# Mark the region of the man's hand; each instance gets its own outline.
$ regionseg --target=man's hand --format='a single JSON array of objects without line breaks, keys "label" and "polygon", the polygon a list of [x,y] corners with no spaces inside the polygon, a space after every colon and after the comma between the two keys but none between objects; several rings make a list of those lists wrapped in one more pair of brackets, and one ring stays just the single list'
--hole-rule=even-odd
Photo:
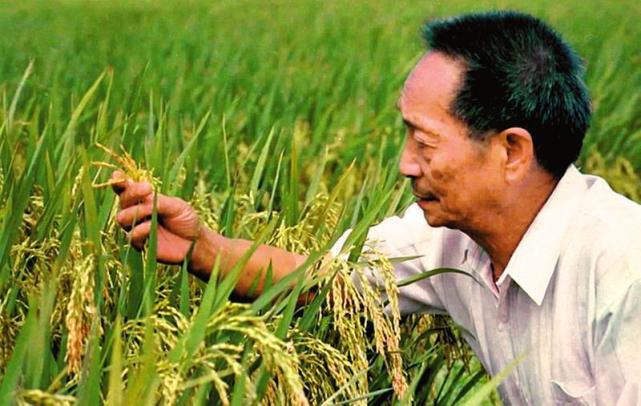
[{"label": "man's hand", "polygon": [[[161,262],[168,264],[179,264],[184,261],[193,243],[198,239],[200,232],[200,225],[198,217],[194,209],[184,200],[174,197],[157,194],[157,214],[158,218],[157,239],[157,259]],[[149,236],[151,228],[151,219],[154,202],[154,192],[151,185],[145,182],[134,182],[126,178],[123,172],[117,170],[111,175],[114,180],[122,179],[124,181],[113,184],[113,189],[119,196],[121,211],[117,213],[116,220],[127,232],[132,245],[138,249],[142,249]]]},{"label": "man's hand", "polygon": [[[241,260],[253,245],[251,241],[240,239],[229,239],[200,224],[195,210],[186,202],[178,198],[157,194],[157,213],[158,217],[157,240],[157,258],[160,262],[168,264],[181,264],[185,259],[189,260],[189,271],[205,280],[209,278],[211,271],[219,258],[220,274],[226,276],[237,262]],[[115,171],[112,176],[114,190],[119,196],[121,211],[116,215],[116,220],[127,232],[132,244],[138,249],[142,249],[150,233],[154,199],[154,192],[151,185],[145,182],[134,182],[128,179],[122,171]],[[252,295],[256,296],[261,293],[265,282],[266,270],[271,267],[273,282],[280,280],[305,262],[306,257],[267,245],[260,245],[250,257],[239,276],[234,291],[240,296],[245,296],[252,290]],[[191,259],[186,257],[193,244]],[[258,279],[258,284],[252,289]]]}]

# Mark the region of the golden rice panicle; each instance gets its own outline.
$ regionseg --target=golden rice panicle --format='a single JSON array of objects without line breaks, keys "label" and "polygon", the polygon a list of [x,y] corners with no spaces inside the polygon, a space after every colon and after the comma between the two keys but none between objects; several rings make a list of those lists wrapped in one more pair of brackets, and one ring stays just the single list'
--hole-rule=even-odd
[{"label": "golden rice panicle", "polygon": [[[399,292],[392,264],[384,255],[372,248],[366,247],[361,256],[363,263],[347,265],[356,274],[352,277],[349,273],[340,272],[341,276],[332,290],[332,295],[329,301],[332,302],[335,322],[337,328],[343,339],[354,340],[353,330],[363,328],[358,324],[345,323],[345,320],[353,319],[353,315],[344,308],[357,309],[372,323],[374,334],[374,345],[376,350],[384,359],[392,379],[394,391],[398,397],[402,397],[408,387],[403,367],[403,361],[400,350],[400,313],[398,307],[398,296]],[[358,288],[354,286],[353,281],[358,282]],[[366,342],[363,337],[357,341]],[[390,304],[384,306],[386,299]]]},{"label": "golden rice panicle", "polygon": [[[52,259],[58,256],[60,244],[58,237],[59,231],[54,228],[42,237],[38,238],[34,233],[44,211],[43,193],[41,187],[34,187],[33,194],[29,197],[27,205],[22,215],[19,231],[19,238],[11,247],[11,259],[13,263],[11,268],[12,278],[15,287],[23,298],[31,296],[39,296],[41,291],[43,281],[50,277],[50,273],[53,263]],[[23,308],[26,312],[26,303]]]},{"label": "golden rice panicle", "polygon": [[[222,405],[228,405],[230,401],[230,387],[223,377],[231,375],[238,377],[243,373],[242,359],[244,345],[222,342],[207,345],[205,339],[198,347],[195,352],[189,355],[183,354],[177,362],[169,362],[168,355],[190,329],[195,320],[196,312],[189,318],[168,304],[168,300],[163,299],[149,316],[129,321],[123,327],[126,361],[130,369],[141,363],[141,350],[145,335],[145,329],[149,322],[153,329],[155,353],[159,357],[156,362],[159,384],[156,402],[173,404],[184,391],[210,382]],[[263,317],[249,314],[247,305],[230,302],[211,315],[207,323],[206,337],[215,337],[221,334],[238,333],[253,343],[256,352],[250,356],[249,363],[261,358],[266,368],[274,376],[268,385],[268,394],[262,404],[289,404],[304,405],[308,404],[299,375],[298,355],[293,344],[284,342],[272,334],[273,326],[266,323]],[[246,383],[245,401],[252,402],[256,399],[256,390],[253,380],[258,379],[255,373]],[[273,402],[268,401],[272,395]]]},{"label": "golden rice panicle", "polygon": [[176,363],[172,363],[164,358],[156,361],[156,371],[160,378],[160,383],[158,388],[159,394],[158,392],[159,397],[156,401],[160,402],[161,401],[166,404],[175,404],[182,390],[182,386],[184,385],[184,376],[181,374],[180,365]]},{"label": "golden rice panicle", "polygon": [[[161,183],[160,179],[153,176],[153,171],[145,169],[144,166],[138,164],[125,149],[121,144],[120,149],[120,154],[99,143],[96,143],[96,146],[105,152],[116,164],[103,161],[93,161],[90,163],[94,166],[110,168],[110,169],[124,171],[125,177],[137,182],[148,182],[156,189],[160,188]],[[92,186],[96,188],[106,187],[123,181],[125,179],[111,179],[102,183],[94,183]]]},{"label": "golden rice panicle", "polygon": [[[365,370],[369,367],[366,351],[369,344],[362,327],[361,316],[364,307],[362,297],[350,279],[351,265],[340,258],[335,258],[326,266],[329,271],[325,273],[329,276],[335,273],[334,277],[331,281],[332,285],[326,305],[328,314],[331,314],[334,327],[339,336],[338,349],[344,352],[357,371]],[[355,383],[365,394],[368,390],[367,375],[363,374]]]},{"label": "golden rice panicle", "polygon": [[389,360],[394,389],[399,396],[404,393],[407,387],[400,350],[400,312],[398,304],[399,289],[397,285],[397,279],[394,270],[393,265],[385,255],[372,249],[368,253],[367,258],[368,268],[377,270],[382,278],[385,296],[389,302],[387,314],[391,317],[392,324],[390,333],[385,338],[385,343]]},{"label": "golden rice panicle", "polygon": [[304,405],[308,404],[303,389],[303,384],[298,373],[299,367],[299,361],[295,351],[292,351],[293,346],[289,346],[273,334],[270,327],[261,316],[251,315],[248,311],[249,305],[229,302],[210,317],[207,326],[208,335],[216,331],[234,332],[241,334],[252,342],[263,361],[265,368],[275,376],[274,380],[278,381],[276,399],[286,398],[286,404]]},{"label": "golden rice panicle", "polygon": [[314,248],[304,242],[311,240],[315,237],[305,228],[304,223],[300,222],[292,226],[288,226],[285,222],[282,222],[268,242],[269,244],[294,252],[305,253],[309,252],[309,250]]},{"label": "golden rice panicle", "polygon": [[[241,362],[243,347],[242,345],[223,343],[214,343],[216,344],[202,346],[197,355],[193,357],[193,365],[198,367],[203,372],[199,376],[192,379],[184,384],[181,389],[182,390],[209,382],[212,382],[214,388],[218,393],[220,403],[224,406],[229,405],[229,385],[222,379],[221,374],[227,374],[230,369],[235,376],[240,376],[243,368]],[[249,395],[255,393],[255,389],[251,383],[247,380],[246,387]],[[255,396],[250,396],[245,400],[252,403],[255,399]]]},{"label": "golden rice panicle", "polygon": [[52,394],[38,389],[30,389],[28,390],[24,390],[19,393],[16,399],[16,404],[20,406],[34,405],[47,406],[70,406],[77,403],[77,399],[72,396],[56,394]]},{"label": "golden rice panicle", "polygon": [[607,179],[612,188],[616,191],[635,201],[641,201],[641,178],[635,170],[631,162],[622,156],[617,156],[613,162],[606,162],[606,160],[595,148],[589,155],[585,164],[585,172],[597,175]]},{"label": "golden rice panicle", "polygon": [[190,203],[197,213],[202,224],[214,230],[218,230],[219,218],[219,210],[222,205],[223,200],[211,192],[210,188],[202,179],[198,179],[194,189],[193,196]]},{"label": "golden rice panicle", "polygon": [[[167,399],[170,404],[176,399],[181,389],[182,377],[177,364],[169,362],[166,357],[171,348],[175,347],[178,340],[178,334],[186,330],[187,321],[181,313],[172,308],[167,306],[166,302],[162,301],[155,306],[153,312],[148,316],[130,320],[123,325],[122,331],[126,377],[133,371],[138,370],[146,362],[144,346],[149,344],[153,347],[151,351],[155,358],[154,364],[155,368],[154,372],[158,374],[157,388],[155,402]],[[146,330],[150,324],[153,331],[152,342],[145,342]]]},{"label": "golden rice panicle", "polygon": [[3,345],[0,345],[0,372],[4,372],[5,369],[11,357],[18,332],[20,328],[21,324],[17,317],[10,317],[6,311],[6,305],[10,296],[8,293],[4,298],[0,300],[0,341]]},{"label": "golden rice panicle", "polygon": [[[255,207],[258,203],[253,191],[250,190],[246,193],[240,193],[235,196],[235,210],[237,214],[233,227],[236,230],[247,235],[255,235],[259,233],[263,226],[267,224],[271,216],[278,216],[280,213],[265,211],[256,211]],[[226,194],[221,196],[222,197],[227,198]],[[222,200],[219,205],[222,206]]]},{"label": "golden rice panicle", "polygon": [[68,332],[66,360],[69,373],[76,375],[80,372],[82,361],[84,356],[91,323],[97,312],[96,311],[93,298],[94,292],[94,278],[95,260],[93,255],[87,255],[84,259],[76,263],[74,267],[74,277],[67,307],[67,313],[65,318],[65,322]]},{"label": "golden rice panicle", "polygon": [[[314,251],[320,250],[327,241],[332,237],[333,231],[337,223],[341,205],[337,202],[329,202],[329,196],[324,191],[315,195],[310,204],[305,210],[300,220],[295,224],[290,226],[283,222],[277,228],[270,239],[267,243],[287,250],[302,253],[308,253]],[[255,214],[265,216],[265,220],[269,219],[267,211]]]},{"label": "golden rice panicle", "polygon": [[[350,384],[350,380],[360,372],[343,352],[318,338],[292,329],[289,336],[294,335],[294,341],[300,362],[300,374],[311,404],[320,404],[332,394],[341,388],[344,399],[353,399],[365,395],[364,389],[355,383]],[[365,400],[354,404],[365,404]]]}]

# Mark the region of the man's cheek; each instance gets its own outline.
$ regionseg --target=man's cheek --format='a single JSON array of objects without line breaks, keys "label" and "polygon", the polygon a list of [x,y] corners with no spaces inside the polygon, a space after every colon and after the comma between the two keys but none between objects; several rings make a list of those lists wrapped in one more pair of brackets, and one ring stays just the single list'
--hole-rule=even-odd
[{"label": "man's cheek", "polygon": [[446,177],[446,173],[445,172],[442,168],[438,167],[432,167],[430,171],[430,177],[435,183],[444,181]]}]

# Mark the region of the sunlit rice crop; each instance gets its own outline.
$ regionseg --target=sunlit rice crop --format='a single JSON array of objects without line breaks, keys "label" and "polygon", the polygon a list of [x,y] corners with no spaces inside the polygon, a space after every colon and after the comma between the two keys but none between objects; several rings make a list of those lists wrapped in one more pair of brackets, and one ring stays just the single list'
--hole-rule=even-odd
[{"label": "sunlit rice crop", "polygon": [[[237,2],[134,2],[120,0],[112,2],[24,2],[0,6],[0,46],[4,52],[0,74],[0,404],[265,404],[459,404],[486,382],[482,369],[449,319],[426,315],[401,316],[392,261],[363,239],[369,226],[408,207],[412,197],[397,171],[398,154],[405,135],[394,106],[404,77],[423,50],[416,31],[426,17],[494,6],[483,2],[449,4],[380,2],[303,1],[296,4]],[[594,118],[578,165],[609,180],[615,189],[636,200],[641,199],[641,160],[638,49],[641,31],[617,6],[600,7],[599,16],[571,2],[543,8],[515,0],[505,6],[532,11],[552,22],[587,61],[587,81],[593,100]],[[203,224],[229,237],[256,240],[317,258],[285,283],[267,283],[263,295],[248,303],[233,295],[233,277],[200,280],[188,274],[186,266],[163,266],[156,261],[153,240],[142,254],[131,247],[114,218],[118,206],[110,175],[120,169],[128,179],[151,182],[155,191],[183,198],[194,206]],[[342,255],[329,261],[325,255],[334,241],[348,228],[354,232]]]}]

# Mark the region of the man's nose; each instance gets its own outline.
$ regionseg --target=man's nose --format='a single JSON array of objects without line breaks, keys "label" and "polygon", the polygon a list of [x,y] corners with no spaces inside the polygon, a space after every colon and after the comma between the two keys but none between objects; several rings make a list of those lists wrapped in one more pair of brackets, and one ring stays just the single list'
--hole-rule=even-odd
[{"label": "man's nose", "polygon": [[410,177],[418,177],[421,175],[421,171],[420,166],[417,162],[415,152],[411,146],[411,141],[407,141],[404,146],[402,153],[399,164],[399,168],[400,172],[403,176]]}]

